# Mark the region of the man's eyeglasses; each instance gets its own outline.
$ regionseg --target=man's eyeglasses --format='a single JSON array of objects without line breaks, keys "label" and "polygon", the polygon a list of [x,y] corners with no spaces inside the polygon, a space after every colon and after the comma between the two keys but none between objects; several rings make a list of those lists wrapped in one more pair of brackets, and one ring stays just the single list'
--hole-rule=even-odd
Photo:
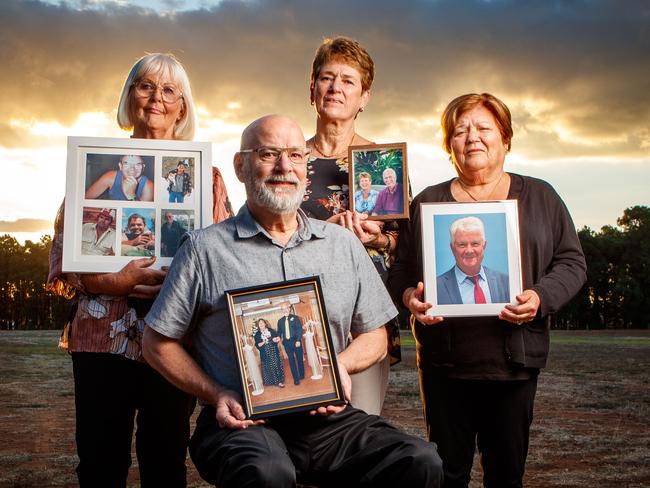
[{"label": "man's eyeglasses", "polygon": [[151,97],[154,93],[160,90],[163,101],[167,103],[174,103],[184,96],[179,89],[172,85],[162,85],[160,86],[148,80],[140,80],[133,83],[132,85],[135,89],[136,96],[143,98]]},{"label": "man's eyeglasses", "polygon": [[238,151],[241,153],[257,153],[261,164],[268,165],[276,165],[280,160],[282,152],[286,152],[291,163],[296,166],[305,165],[311,152],[310,148],[302,147],[297,147],[283,148],[267,146],[263,146],[253,149],[245,149]]}]

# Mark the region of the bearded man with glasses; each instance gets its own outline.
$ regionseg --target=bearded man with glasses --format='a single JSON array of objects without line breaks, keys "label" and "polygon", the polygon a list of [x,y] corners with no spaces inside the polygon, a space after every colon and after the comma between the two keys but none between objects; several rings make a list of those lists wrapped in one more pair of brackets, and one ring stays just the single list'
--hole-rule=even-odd
[{"label": "bearded man with glasses", "polygon": [[[441,485],[442,465],[434,445],[399,431],[379,416],[369,415],[351,405],[320,407],[314,411],[277,416],[271,421],[247,420],[241,404],[241,388],[225,290],[320,275],[344,393],[350,399],[351,383],[349,374],[365,370],[385,357],[388,346],[384,324],[398,314],[370,258],[354,233],[337,225],[309,218],[299,208],[305,192],[308,155],[303,134],[294,120],[271,114],[254,122],[243,131],[240,151],[234,156],[235,175],[245,184],[247,200],[235,218],[188,234],[176,255],[159,296],[145,320],[143,351],[147,362],[178,387],[199,398],[203,406],[190,445],[190,454],[203,479],[221,488],[249,486],[290,487],[299,483],[322,486],[386,487],[390,486],[433,487]],[[192,344],[191,353],[182,346],[189,340]]]}]

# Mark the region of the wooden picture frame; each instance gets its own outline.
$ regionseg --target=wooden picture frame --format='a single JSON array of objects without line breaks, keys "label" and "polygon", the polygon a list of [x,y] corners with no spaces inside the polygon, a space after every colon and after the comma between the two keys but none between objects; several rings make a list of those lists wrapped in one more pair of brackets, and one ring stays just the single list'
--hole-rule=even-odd
[{"label": "wooden picture frame", "polygon": [[226,291],[231,323],[243,394],[243,405],[249,418],[258,419],[283,414],[315,409],[321,406],[343,404],[345,399],[340,379],[319,278],[311,277],[302,279]]},{"label": "wooden picture frame", "polygon": [[[407,144],[402,142],[394,143],[350,146],[348,150],[349,172],[349,209],[361,213],[367,213],[370,219],[377,220],[409,219],[409,210]],[[393,180],[389,179],[393,172]],[[395,186],[391,186],[394,180]]]}]

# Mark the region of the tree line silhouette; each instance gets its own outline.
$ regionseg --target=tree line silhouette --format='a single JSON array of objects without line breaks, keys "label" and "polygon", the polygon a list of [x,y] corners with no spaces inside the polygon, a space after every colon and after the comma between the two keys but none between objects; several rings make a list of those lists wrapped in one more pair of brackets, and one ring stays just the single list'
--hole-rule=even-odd
[{"label": "tree line silhouette", "polygon": [[[634,206],[624,210],[623,215],[617,221],[617,226],[604,226],[597,232],[585,227],[577,232],[586,258],[588,269],[587,283],[573,300],[558,314],[552,318],[552,327],[562,329],[630,328],[650,328],[650,206]],[[46,291],[45,287],[48,271],[48,257],[51,244],[50,236],[44,235],[37,243],[27,240],[23,246],[11,235],[2,235],[0,241],[0,329],[61,329],[69,318],[72,302]]]},{"label": "tree line silhouette", "polygon": [[624,210],[623,216],[617,219],[618,227],[604,226],[598,233],[586,227],[577,232],[586,258],[588,279],[586,284],[568,306],[563,309],[555,318],[555,326],[559,328],[650,328],[650,206],[633,206]]},{"label": "tree line silhouette", "polygon": [[0,329],[59,329],[64,326],[70,312],[72,302],[44,290],[49,268],[48,257],[51,244],[51,237],[47,235],[42,236],[39,242],[26,241],[24,245],[20,245],[18,241],[9,235],[2,235],[0,239],[0,304]]}]

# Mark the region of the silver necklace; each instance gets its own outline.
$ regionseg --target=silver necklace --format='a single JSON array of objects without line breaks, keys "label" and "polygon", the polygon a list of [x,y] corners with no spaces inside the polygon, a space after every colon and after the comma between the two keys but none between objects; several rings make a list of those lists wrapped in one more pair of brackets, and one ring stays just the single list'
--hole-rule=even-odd
[{"label": "silver necklace", "polygon": [[[473,201],[479,201],[479,199],[472,195],[466,186],[458,176],[457,180],[460,187]],[[484,200],[490,200],[495,191],[499,184],[505,173],[506,172],[502,172],[500,176],[497,180],[491,191],[488,196]]]}]

